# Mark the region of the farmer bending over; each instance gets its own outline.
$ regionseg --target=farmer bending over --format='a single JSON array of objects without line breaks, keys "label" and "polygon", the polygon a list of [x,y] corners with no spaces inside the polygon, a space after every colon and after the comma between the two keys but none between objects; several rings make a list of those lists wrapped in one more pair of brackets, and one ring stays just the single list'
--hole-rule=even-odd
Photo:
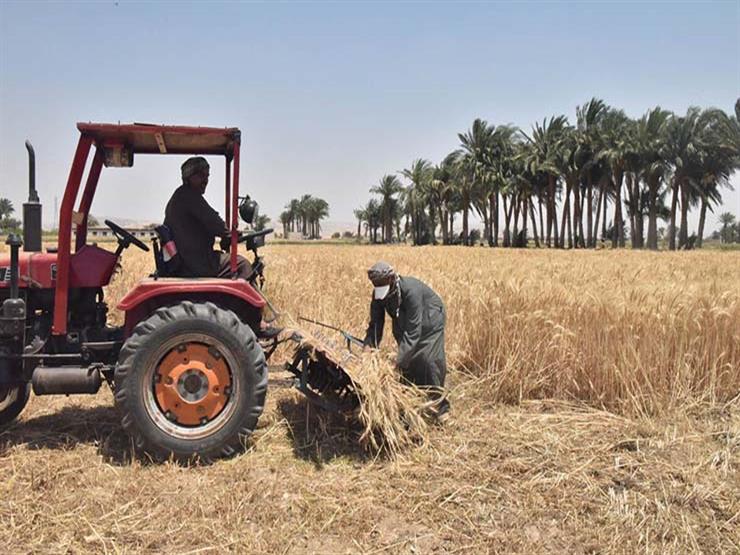
[{"label": "farmer bending over", "polygon": [[391,317],[393,335],[398,345],[397,365],[406,381],[429,390],[432,397],[438,399],[437,416],[441,417],[449,410],[449,403],[443,392],[446,373],[446,362],[444,342],[445,310],[442,300],[431,288],[416,278],[399,276],[389,264],[381,261],[373,265],[368,271],[368,276],[374,287],[373,298],[370,308],[370,321],[364,341],[366,346],[377,348],[381,343],[386,313]]}]

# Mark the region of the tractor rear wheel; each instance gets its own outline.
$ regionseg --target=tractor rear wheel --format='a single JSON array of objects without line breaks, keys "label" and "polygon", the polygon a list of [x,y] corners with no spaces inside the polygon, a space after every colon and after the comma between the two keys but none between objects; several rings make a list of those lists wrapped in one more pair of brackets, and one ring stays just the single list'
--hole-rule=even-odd
[{"label": "tractor rear wheel", "polygon": [[0,386],[0,426],[6,425],[12,422],[22,411],[25,407],[29,399],[31,386],[29,382],[16,385]]},{"label": "tractor rear wheel", "polygon": [[185,301],[173,306],[160,308],[147,319],[138,324],[121,350],[114,376],[116,405],[121,409],[123,426],[133,438],[135,447],[160,461],[171,456],[180,461],[199,459],[206,462],[241,451],[252,433],[263,410],[267,387],[267,367],[262,349],[250,327],[245,324],[231,311],[220,308],[211,303],[194,303]]}]

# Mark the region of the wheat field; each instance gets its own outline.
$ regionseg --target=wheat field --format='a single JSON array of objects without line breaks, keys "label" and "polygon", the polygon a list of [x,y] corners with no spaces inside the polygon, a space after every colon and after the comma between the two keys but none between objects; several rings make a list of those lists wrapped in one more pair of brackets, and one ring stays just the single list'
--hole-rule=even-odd
[{"label": "wheat field", "polygon": [[[483,248],[274,244],[265,249],[268,282],[264,291],[287,322],[301,315],[335,324],[361,336],[367,323],[371,290],[364,271],[379,258],[392,263],[401,274],[418,276],[438,292],[447,305],[448,384],[452,406],[451,421],[431,431],[431,441],[389,460],[372,456],[357,447],[354,425],[322,418],[291,389],[287,374],[276,371],[271,376],[267,407],[247,453],[209,466],[188,468],[133,459],[107,390],[94,397],[33,398],[18,423],[0,433],[0,543],[9,552],[345,553],[562,552],[591,553],[739,552],[740,543],[740,252],[510,251]],[[152,269],[152,256],[131,249],[106,294],[111,305]],[[287,353],[278,352],[270,363],[281,364]]]}]

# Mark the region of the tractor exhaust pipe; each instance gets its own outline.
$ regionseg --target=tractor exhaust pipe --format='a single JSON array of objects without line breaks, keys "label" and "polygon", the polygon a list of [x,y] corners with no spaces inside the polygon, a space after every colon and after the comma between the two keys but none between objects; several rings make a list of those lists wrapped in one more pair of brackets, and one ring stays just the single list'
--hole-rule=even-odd
[{"label": "tractor exhaust pipe", "polygon": [[56,394],[93,394],[98,392],[102,382],[100,371],[97,367],[77,367],[73,366],[45,367],[41,366],[34,369],[32,377],[32,383],[34,394],[38,396]]},{"label": "tractor exhaust pipe", "polygon": [[27,252],[40,252],[42,249],[42,208],[36,188],[35,181],[35,151],[30,141],[26,140],[25,145],[28,152],[29,166],[29,195],[28,202],[23,204],[23,234],[24,250]]}]

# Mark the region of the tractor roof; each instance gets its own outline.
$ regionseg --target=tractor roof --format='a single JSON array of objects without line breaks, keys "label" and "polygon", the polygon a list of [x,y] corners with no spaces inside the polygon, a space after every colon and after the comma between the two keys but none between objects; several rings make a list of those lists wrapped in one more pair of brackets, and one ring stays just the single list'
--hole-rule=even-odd
[{"label": "tractor roof", "polygon": [[161,125],[141,123],[127,124],[78,123],[77,128],[84,135],[91,136],[97,145],[101,147],[124,145],[135,153],[150,154],[195,154],[232,156],[234,143],[240,141],[240,132],[238,128],[219,128]]}]

